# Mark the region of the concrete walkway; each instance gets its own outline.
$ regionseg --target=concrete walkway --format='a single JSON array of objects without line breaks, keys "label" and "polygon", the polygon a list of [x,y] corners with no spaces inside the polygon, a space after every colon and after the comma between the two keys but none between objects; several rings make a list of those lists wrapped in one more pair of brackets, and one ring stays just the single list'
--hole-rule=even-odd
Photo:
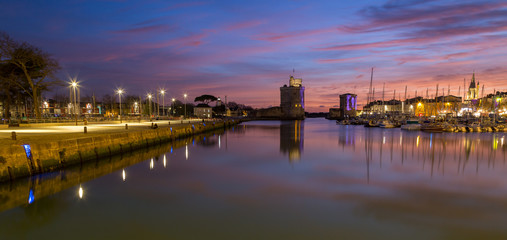
[{"label": "concrete walkway", "polygon": [[[150,129],[152,124],[157,124],[159,128],[180,127],[193,123],[198,123],[202,122],[202,119],[194,119],[192,120],[165,120],[133,122],[114,123],[110,122],[106,123],[89,123],[85,126],[82,122],[77,126],[67,125],[43,124],[32,124],[29,126],[13,127],[0,129],[0,144],[33,143],[38,143],[48,141],[54,141],[79,138],[84,137],[91,137],[105,134],[138,131]],[[12,140],[12,132],[16,132],[16,141]],[[84,127],[87,127],[87,133],[84,133]],[[125,128],[127,124],[128,129]]]}]

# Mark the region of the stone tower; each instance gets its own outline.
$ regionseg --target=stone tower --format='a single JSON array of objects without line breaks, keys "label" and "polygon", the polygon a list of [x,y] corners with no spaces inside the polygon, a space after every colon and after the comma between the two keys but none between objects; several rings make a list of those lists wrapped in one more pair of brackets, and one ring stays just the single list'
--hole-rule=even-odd
[{"label": "stone tower", "polygon": [[289,86],[285,85],[280,88],[281,105],[280,103],[281,111],[281,119],[297,119],[301,120],[304,119],[304,88],[302,85],[302,78],[295,78],[291,75],[289,81]]}]

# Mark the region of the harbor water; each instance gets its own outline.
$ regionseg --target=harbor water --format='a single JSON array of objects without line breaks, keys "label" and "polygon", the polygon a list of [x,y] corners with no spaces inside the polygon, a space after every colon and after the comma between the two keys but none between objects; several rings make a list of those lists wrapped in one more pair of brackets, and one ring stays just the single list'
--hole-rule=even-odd
[{"label": "harbor water", "polygon": [[78,166],[58,172],[3,184],[0,188],[0,239],[479,239],[507,239],[507,156],[507,133],[430,133],[395,129],[365,128],[361,126],[343,126],[324,119],[307,119],[303,121],[259,121],[245,122],[230,129],[184,140],[150,151],[139,151],[132,154]]}]

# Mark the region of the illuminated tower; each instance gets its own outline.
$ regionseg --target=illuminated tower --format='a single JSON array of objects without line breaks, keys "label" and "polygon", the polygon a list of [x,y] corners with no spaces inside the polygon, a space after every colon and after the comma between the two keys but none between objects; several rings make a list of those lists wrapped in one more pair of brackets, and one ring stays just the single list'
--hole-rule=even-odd
[{"label": "illuminated tower", "polygon": [[341,118],[346,119],[356,117],[357,101],[357,95],[355,94],[347,93],[339,96],[340,98],[340,112]]},{"label": "illuminated tower", "polygon": [[304,88],[302,85],[302,78],[295,78],[291,75],[289,81],[289,86],[285,85],[280,88],[281,105],[280,103],[281,111],[281,118],[284,119],[300,119],[300,120],[304,119]]}]

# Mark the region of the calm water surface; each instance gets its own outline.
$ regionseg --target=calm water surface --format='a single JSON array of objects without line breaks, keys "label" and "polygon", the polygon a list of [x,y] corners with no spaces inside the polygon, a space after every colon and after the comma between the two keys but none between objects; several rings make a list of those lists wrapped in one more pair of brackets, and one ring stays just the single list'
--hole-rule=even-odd
[{"label": "calm water surface", "polygon": [[0,192],[0,239],[285,239],[507,239],[507,168],[506,164],[507,140],[504,133],[438,133],[408,132],[397,129],[365,128],[361,126],[337,126],[334,122],[321,119],[308,119],[304,121],[281,122],[277,121],[248,122],[222,133],[186,140],[153,155],[147,152],[126,156],[119,160],[106,160],[78,168],[3,185]]}]

